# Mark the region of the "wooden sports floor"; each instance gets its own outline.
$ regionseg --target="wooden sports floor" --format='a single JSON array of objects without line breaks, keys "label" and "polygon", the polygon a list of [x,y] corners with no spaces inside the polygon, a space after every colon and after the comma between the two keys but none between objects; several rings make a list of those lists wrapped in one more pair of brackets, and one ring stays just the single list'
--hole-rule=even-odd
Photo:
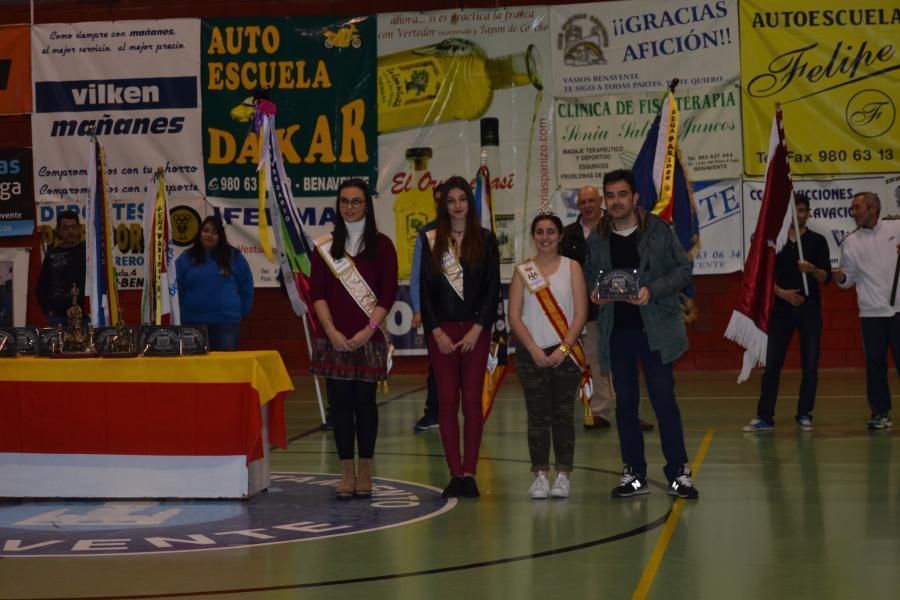
[{"label": "wooden sports floor", "polygon": [[[332,499],[339,466],[330,433],[320,431],[311,381],[303,377],[287,404],[290,447],[272,454],[273,489],[249,501],[177,502],[123,507],[74,502],[56,503],[0,501],[0,549],[22,549],[44,538],[45,555],[0,557],[0,599],[163,598],[253,599],[582,599],[900,599],[900,443],[896,431],[868,432],[863,372],[857,371],[822,371],[813,433],[799,433],[793,421],[799,374],[784,373],[774,433],[744,434],[740,429],[754,414],[760,374],[738,387],[734,373],[675,373],[688,450],[701,498],[697,502],[673,501],[665,493],[657,430],[645,435],[652,493],[637,499],[615,500],[609,497],[622,469],[615,430],[585,432],[579,424],[570,499],[531,501],[524,403],[516,376],[507,377],[486,427],[478,471],[482,498],[446,502],[438,494],[448,479],[437,430],[414,434],[411,427],[423,408],[424,380],[416,376],[394,376],[387,394],[379,392],[380,430],[376,453],[377,492],[372,501]],[[149,537],[139,526],[85,526],[98,508],[118,514],[180,515],[182,527],[163,536]],[[45,538],[31,537],[23,523],[41,522],[35,515],[76,515],[49,521]],[[80,522],[85,531],[61,542]],[[645,399],[641,415],[652,421],[652,411]],[[900,385],[892,373],[895,403]],[[11,535],[13,524],[24,533]]]}]

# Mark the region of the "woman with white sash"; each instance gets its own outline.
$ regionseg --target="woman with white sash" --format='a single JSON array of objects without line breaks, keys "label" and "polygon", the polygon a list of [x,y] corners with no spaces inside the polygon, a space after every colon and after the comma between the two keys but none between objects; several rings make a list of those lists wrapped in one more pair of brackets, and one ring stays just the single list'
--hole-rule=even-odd
[{"label": "woman with white sash", "polygon": [[[534,481],[528,492],[533,499],[569,497],[571,472],[573,468],[575,439],[574,402],[581,386],[583,398],[590,398],[590,373],[579,338],[588,315],[587,295],[581,267],[578,262],[558,254],[562,223],[557,215],[543,210],[532,222],[531,231],[537,253],[535,257],[517,265],[509,293],[509,318],[511,329],[517,340],[516,366],[525,397],[528,420],[527,434]],[[557,476],[551,488],[548,478],[551,440],[554,451]]]},{"label": "woman with white sash", "polygon": [[[378,427],[378,413],[375,399],[377,382],[386,379],[390,349],[380,327],[396,297],[398,271],[396,251],[389,238],[377,231],[372,196],[367,184],[362,179],[348,179],[340,185],[336,202],[336,219],[333,232],[316,240],[311,263],[310,292],[319,326],[313,340],[310,372],[325,377],[328,399],[332,412],[334,437],[343,472],[335,495],[340,499],[372,496],[372,463]],[[355,462],[355,442],[359,458],[358,473]]]},{"label": "woman with white sash", "polygon": [[[421,263],[420,284],[421,315],[438,391],[439,428],[451,479],[443,493],[445,497],[479,497],[475,476],[483,427],[482,394],[492,325],[495,319],[499,295],[499,254],[496,238],[490,230],[481,227],[471,187],[466,179],[455,175],[445,182],[434,229],[420,234],[425,236]],[[462,454],[460,450],[460,432],[458,416],[461,403],[464,418]]]}]

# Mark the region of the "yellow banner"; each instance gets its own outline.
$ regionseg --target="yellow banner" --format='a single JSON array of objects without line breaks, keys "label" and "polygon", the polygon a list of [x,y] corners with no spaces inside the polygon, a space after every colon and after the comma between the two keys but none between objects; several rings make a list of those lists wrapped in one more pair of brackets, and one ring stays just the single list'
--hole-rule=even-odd
[{"label": "yellow banner", "polygon": [[808,175],[895,172],[900,158],[900,122],[897,118],[897,103],[900,99],[900,10],[895,0],[819,0],[814,3],[803,0],[741,0],[740,6],[742,103],[744,136],[744,170],[750,176],[764,176],[769,134],[776,101],[782,104],[792,174]]}]

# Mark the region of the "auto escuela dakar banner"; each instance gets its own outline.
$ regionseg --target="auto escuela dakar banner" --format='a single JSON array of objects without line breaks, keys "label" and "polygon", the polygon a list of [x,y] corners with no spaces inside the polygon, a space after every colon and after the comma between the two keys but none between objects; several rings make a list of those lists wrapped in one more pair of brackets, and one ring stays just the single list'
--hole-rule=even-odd
[{"label": "auto escuela dakar banner", "polygon": [[249,117],[255,93],[262,92],[276,107],[275,123],[285,168],[294,198],[334,197],[340,182],[348,177],[361,177],[374,184],[378,166],[377,120],[374,77],[376,48],[376,19],[372,17],[341,18],[331,17],[258,17],[202,20],[200,47],[203,103],[203,149],[207,194],[218,197],[256,199],[259,184],[256,171],[259,157],[258,135],[250,133]]},{"label": "auto escuela dakar banner", "polygon": [[900,53],[896,50],[900,36],[900,8],[895,0],[860,0],[850,3],[840,0],[822,0],[812,3],[795,0],[742,0],[740,4],[741,18],[741,65],[745,171],[748,176],[765,175],[770,127],[776,102],[781,104],[792,173],[796,175],[838,175],[896,172],[900,156],[900,122],[897,118],[897,103],[900,98]]}]

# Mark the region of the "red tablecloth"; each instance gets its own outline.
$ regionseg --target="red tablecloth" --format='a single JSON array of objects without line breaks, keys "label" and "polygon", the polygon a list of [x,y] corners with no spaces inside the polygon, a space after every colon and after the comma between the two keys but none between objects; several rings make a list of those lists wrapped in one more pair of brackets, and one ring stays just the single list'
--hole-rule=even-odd
[{"label": "red tablecloth", "polygon": [[[29,368],[18,371],[33,371],[37,363],[19,363],[15,361],[45,361],[48,369],[66,363],[66,369],[76,368],[74,379],[84,378],[80,374],[90,372],[91,368],[77,371],[76,361],[101,359],[75,359],[62,361],[47,359],[15,359],[4,362],[0,378],[0,452],[79,454],[170,455],[246,455],[249,462],[263,457],[262,410],[269,410],[269,443],[282,448],[287,446],[283,400],[288,391],[280,372],[268,378],[271,385],[261,386],[255,381],[233,381],[222,383],[205,381],[162,381],[158,369],[168,369],[173,380],[191,369],[172,369],[173,365],[188,366],[187,360],[200,373],[210,365],[222,366],[212,357],[166,359],[167,363],[146,358],[135,376],[143,381],[65,381],[56,373],[51,377],[54,381],[17,380],[15,371],[24,364]],[[249,355],[245,360],[255,360],[252,353],[234,353],[226,358],[234,364],[237,354]],[[105,368],[114,369],[118,362],[131,359],[106,360]],[[270,398],[260,398],[259,387],[274,395]],[[35,378],[21,373],[21,379]],[[205,376],[191,377],[203,380]]]}]

